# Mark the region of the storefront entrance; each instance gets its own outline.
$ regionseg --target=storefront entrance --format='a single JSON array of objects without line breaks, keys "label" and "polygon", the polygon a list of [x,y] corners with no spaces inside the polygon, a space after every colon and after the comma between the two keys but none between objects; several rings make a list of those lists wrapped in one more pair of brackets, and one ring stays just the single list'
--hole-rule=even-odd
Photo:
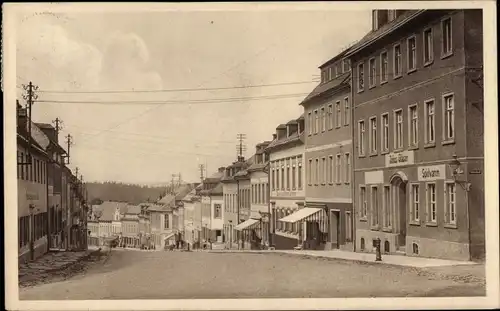
[{"label": "storefront entrance", "polygon": [[407,211],[406,188],[406,182],[400,175],[395,175],[391,180],[391,187],[392,199],[391,210],[394,211],[395,219],[396,219],[395,226],[396,231],[398,234],[398,239],[397,241],[399,249],[403,248],[406,244],[406,240],[407,218],[406,219]]},{"label": "storefront entrance", "polygon": [[330,210],[330,235],[331,247],[335,249],[339,248],[340,225],[340,215],[339,211],[334,210]]}]

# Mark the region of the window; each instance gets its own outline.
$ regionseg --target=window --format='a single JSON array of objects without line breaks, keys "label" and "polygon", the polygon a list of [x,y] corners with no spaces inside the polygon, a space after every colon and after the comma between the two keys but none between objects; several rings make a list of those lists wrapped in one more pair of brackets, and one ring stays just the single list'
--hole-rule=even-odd
[{"label": "window", "polygon": [[297,176],[298,182],[298,188],[299,190],[302,189],[302,159],[300,156],[298,159],[298,172]]},{"label": "window", "polygon": [[271,171],[271,181],[272,189],[274,192],[275,188],[275,170],[274,167]]},{"label": "window", "polygon": [[444,139],[448,141],[453,140],[455,135],[454,126],[455,117],[454,110],[454,95],[452,94],[448,94],[443,97],[444,105],[445,112],[444,115],[445,120],[444,121],[445,130],[444,131],[445,135]]},{"label": "window", "polygon": [[317,186],[318,185],[319,179],[319,159],[316,159],[315,162],[315,171],[314,182]]},{"label": "window", "polygon": [[359,63],[361,64],[358,64],[358,70],[357,74],[358,78],[357,77],[358,85],[358,92],[360,92],[364,90],[364,67],[363,63]]},{"label": "window", "polygon": [[442,54],[443,56],[447,56],[451,54],[452,52],[452,37],[451,18],[446,18],[448,19],[443,20],[441,25],[442,33]]},{"label": "window", "polygon": [[364,121],[359,121],[358,124],[358,148],[359,156],[364,156],[365,152],[364,153],[365,143],[365,125]]},{"label": "window", "polygon": [[394,111],[395,125],[394,149],[402,149],[403,147],[403,114],[401,109]]},{"label": "window", "polygon": [[425,137],[426,137],[425,141],[427,144],[431,144],[435,143],[435,105],[434,100],[429,100],[425,102],[425,116],[426,114],[425,123]]},{"label": "window", "polygon": [[[335,77],[338,77],[341,73],[340,68],[339,70],[339,66],[337,63],[335,66]],[[333,77],[332,78],[333,80]]]},{"label": "window", "polygon": [[371,58],[369,61],[369,84],[370,88],[374,87],[376,83],[376,62],[375,58]]},{"label": "window", "polygon": [[316,110],[314,111],[315,117],[314,130],[314,134],[317,134],[319,130],[319,119],[318,110]]},{"label": "window", "polygon": [[410,199],[411,205],[410,210],[411,216],[411,220],[414,222],[419,222],[420,218],[420,196],[419,189],[420,189],[418,184],[412,184],[411,187]]},{"label": "window", "polygon": [[296,188],[296,166],[297,165],[293,164],[292,169],[292,189],[295,190]]},{"label": "window", "polygon": [[394,46],[394,61],[393,59],[394,76],[395,78],[400,77],[402,73],[402,69],[401,50],[401,46],[398,44]]},{"label": "window", "polygon": [[290,190],[290,166],[289,161],[291,160],[287,159],[286,174],[286,190]]},{"label": "window", "polygon": [[345,177],[344,179],[345,183],[349,184],[350,183],[351,175],[350,177],[351,171],[351,161],[349,152],[344,154],[345,158]]},{"label": "window", "polygon": [[346,232],[345,238],[347,242],[353,241],[352,240],[352,217],[351,212],[347,211],[345,212],[346,220]]},{"label": "window", "polygon": [[427,184],[427,206],[428,222],[432,223],[436,223],[437,219],[436,195],[436,186],[434,183],[431,183]]},{"label": "window", "polygon": [[366,192],[366,188],[365,186],[361,186],[360,189],[360,201],[359,199],[360,205],[360,214],[362,219],[366,219],[367,215],[367,209]]},{"label": "window", "polygon": [[326,129],[326,120],[325,109],[323,106],[321,109],[321,130],[323,133]]},{"label": "window", "polygon": [[308,181],[308,185],[312,185],[312,174],[313,170],[312,163],[312,159],[309,159],[308,170],[307,175]]},{"label": "window", "polygon": [[410,146],[412,146],[416,147],[418,144],[418,114],[417,105],[411,105],[413,106],[409,106],[409,121],[410,119],[409,126],[409,142]]},{"label": "window", "polygon": [[371,117],[370,120],[370,132],[369,136],[370,148],[370,153],[372,154],[376,154],[377,152],[377,121],[376,117]]},{"label": "window", "polygon": [[344,99],[344,126],[348,126],[350,122],[350,108],[349,99],[350,98],[346,97]]},{"label": "window", "polygon": [[382,143],[381,141],[382,150],[383,152],[387,152],[389,149],[389,115],[388,113],[384,113],[383,115],[382,113],[381,123],[382,121]]},{"label": "window", "polygon": [[20,154],[20,163],[21,163],[20,167],[21,179],[26,179],[25,176],[25,171],[24,167],[26,166],[24,166],[25,160],[24,154],[22,151]]},{"label": "window", "polygon": [[390,186],[384,186],[383,189],[383,217],[383,227],[386,228],[391,228],[392,224],[391,217],[391,212],[390,191]]},{"label": "window", "polygon": [[321,173],[321,184],[323,184],[323,186],[326,182],[326,175],[327,171],[326,164],[326,159],[327,158],[323,157],[321,163],[320,171]]},{"label": "window", "polygon": [[423,54],[424,60],[424,64],[428,64],[432,62],[433,60],[434,55],[433,46],[433,37],[432,28],[427,28],[429,29],[424,30],[423,36],[424,52],[424,56]]},{"label": "window", "polygon": [[169,215],[167,214],[165,215],[164,216],[164,229],[169,229]]},{"label": "window", "polygon": [[344,59],[343,62],[343,72],[346,73],[344,72],[348,72],[352,69],[350,67],[350,63],[349,59]]},{"label": "window", "polygon": [[446,185],[445,200],[446,204],[445,217],[448,224],[456,225],[456,184],[453,182],[449,182],[444,185]]},{"label": "window", "polygon": [[378,190],[377,186],[372,186],[371,189],[371,216],[372,224],[371,222],[372,227],[377,227],[379,224],[378,217],[379,212],[378,207]]},{"label": "window", "polygon": [[333,70],[331,66],[328,70],[328,80],[331,80],[333,77],[332,70]]},{"label": "window", "polygon": [[381,83],[387,82],[388,78],[388,55],[386,51],[385,51],[380,54],[380,65],[381,63],[380,72],[380,76]]},{"label": "window", "polygon": [[336,157],[336,182],[337,184],[341,183],[341,172],[342,174],[341,165],[341,154],[337,154]]},{"label": "window", "polygon": [[409,38],[408,38],[407,42],[408,62],[407,61],[408,71],[410,72],[416,69],[417,54],[416,53],[416,37],[414,36]]},{"label": "window", "polygon": [[313,123],[312,114],[310,111],[308,114],[308,131],[309,135],[312,135],[313,133]]},{"label": "window", "polygon": [[327,76],[326,78],[327,73],[326,70],[322,70],[321,73],[321,82],[324,83],[327,81]]},{"label": "window", "polygon": [[389,22],[393,21],[396,17],[396,10],[388,10],[387,15],[388,13],[388,22]]},{"label": "window", "polygon": [[284,160],[282,160],[281,163],[282,167],[281,168],[281,190],[285,190],[285,171]]},{"label": "window", "polygon": [[334,165],[333,156],[330,155],[329,157],[328,170],[328,183],[332,184],[333,183],[334,173]]},{"label": "window", "polygon": [[329,104],[328,107],[328,128],[329,130],[333,129],[334,123],[334,119],[333,104]]},{"label": "window", "polygon": [[337,101],[335,105],[336,110],[335,114],[336,120],[336,128],[340,128],[341,126],[341,108],[340,101]]}]

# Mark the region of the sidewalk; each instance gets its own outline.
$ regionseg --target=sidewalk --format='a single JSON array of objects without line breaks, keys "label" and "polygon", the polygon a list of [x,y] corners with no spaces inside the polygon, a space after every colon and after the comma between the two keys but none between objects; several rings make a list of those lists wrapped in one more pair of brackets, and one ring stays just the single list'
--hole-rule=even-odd
[{"label": "sidewalk", "polygon": [[331,259],[335,259],[353,261],[365,263],[382,264],[401,266],[420,268],[445,267],[448,266],[471,265],[477,265],[477,263],[468,261],[459,261],[428,258],[397,255],[382,255],[382,261],[375,261],[375,253],[361,253],[338,250],[321,251],[309,250],[264,250],[262,251],[258,250],[254,251],[248,250],[212,250],[213,253],[228,253],[232,252],[239,253],[272,253],[285,254],[294,256],[311,257]]},{"label": "sidewalk", "polygon": [[59,252],[50,252],[32,262],[19,264],[18,275],[20,284],[23,283],[32,281],[58,272],[68,268],[76,263],[86,259],[96,253],[100,252],[100,250],[90,250],[86,251],[68,252],[63,251]]}]

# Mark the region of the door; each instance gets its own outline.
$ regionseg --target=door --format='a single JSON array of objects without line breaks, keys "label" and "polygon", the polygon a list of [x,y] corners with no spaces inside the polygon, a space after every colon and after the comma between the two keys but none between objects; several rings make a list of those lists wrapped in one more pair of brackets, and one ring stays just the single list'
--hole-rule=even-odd
[{"label": "door", "polygon": [[395,177],[392,182],[393,204],[393,209],[395,213],[396,222],[396,228],[398,235],[398,246],[401,248],[406,245],[407,217],[407,212],[406,187],[406,183],[399,177]]},{"label": "door", "polygon": [[339,211],[330,211],[330,239],[332,247],[333,248],[339,248],[339,239],[340,233],[339,235],[340,230],[339,226],[340,220],[340,216]]}]

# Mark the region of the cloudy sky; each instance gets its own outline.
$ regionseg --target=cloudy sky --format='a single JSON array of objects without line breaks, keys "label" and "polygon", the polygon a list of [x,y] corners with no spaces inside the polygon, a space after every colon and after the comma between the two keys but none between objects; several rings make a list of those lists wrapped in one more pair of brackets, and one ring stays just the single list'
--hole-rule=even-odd
[{"label": "cloudy sky", "polygon": [[[62,140],[68,133],[73,136],[74,144],[71,148],[71,168],[78,166],[86,180],[110,180],[144,183],[170,181],[172,173],[181,172],[184,180],[197,181],[199,175],[198,164],[205,163],[209,173],[236,160],[237,133],[246,133],[247,157],[251,156],[257,143],[270,139],[277,125],[298,117],[302,112],[299,103],[314,87],[319,71],[317,67],[366,33],[370,28],[369,11],[302,10],[246,11],[152,11],[146,12],[122,10],[118,12],[26,12],[17,16],[17,83],[20,96],[21,85],[30,81],[39,86],[38,101],[33,109],[34,121],[49,123],[57,117],[63,120]],[[294,84],[241,88],[247,86],[293,83]]]}]

